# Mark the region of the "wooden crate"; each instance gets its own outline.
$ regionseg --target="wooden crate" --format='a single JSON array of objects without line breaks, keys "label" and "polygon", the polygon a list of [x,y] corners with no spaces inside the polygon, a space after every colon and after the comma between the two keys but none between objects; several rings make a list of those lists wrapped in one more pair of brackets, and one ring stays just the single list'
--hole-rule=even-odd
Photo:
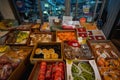
[{"label": "wooden crate", "polygon": [[[115,52],[118,57],[120,56],[120,54],[116,47],[114,45],[110,40],[88,40],[88,42],[87,42],[91,49],[96,59],[98,56],[96,54],[95,49],[91,46],[94,44],[106,44],[110,45],[111,49]],[[102,48],[103,50],[105,49],[103,48]],[[112,56],[111,58],[113,58]],[[117,58],[117,57],[116,56],[116,58]]]},{"label": "wooden crate", "polygon": [[[34,46],[31,56],[30,56],[30,61],[31,61],[31,63],[33,63],[33,64],[39,61],[62,61],[63,60],[63,43],[60,43],[60,42],[50,42],[50,43],[46,43],[44,42],[44,43],[39,42]],[[33,57],[35,56],[35,51],[38,48],[44,49],[45,47],[46,49],[50,49],[51,48],[51,46],[55,46],[56,45],[60,47],[59,51],[60,53],[57,53],[58,54],[58,59],[44,59],[44,58],[40,58],[38,57],[38,58]],[[55,54],[56,52],[59,52],[55,50],[55,48],[53,47],[55,51]],[[49,46],[48,48],[47,46]],[[46,47],[47,47],[47,48]]]},{"label": "wooden crate", "polygon": [[[34,66],[30,75],[28,79],[29,80],[38,80],[38,76],[40,69],[40,63],[42,62],[37,62]],[[47,62],[47,65],[55,63],[60,62],[64,63],[64,80],[68,80],[66,78],[66,66],[64,62],[62,61],[54,61],[50,62]]]},{"label": "wooden crate", "polygon": [[[19,45],[17,46],[22,45],[27,45],[28,40],[30,32],[31,31],[26,31],[22,30],[24,31],[18,30],[12,30],[12,32],[11,30],[7,36],[6,41],[5,39],[5,44],[10,45]],[[17,38],[19,32],[17,31],[24,32],[28,33],[28,35],[26,39],[21,43],[18,43],[16,42]],[[8,41],[11,37],[11,41],[12,42]]]},{"label": "wooden crate", "polygon": [[[29,36],[29,39],[27,43],[28,46],[33,46],[35,45],[31,45],[31,38],[32,40],[31,36],[30,38],[31,34],[37,35],[36,34],[40,35],[43,34],[47,34],[51,35],[51,43],[53,40],[53,33],[51,32],[39,32],[37,33],[31,32]],[[37,41],[36,42],[37,44]],[[39,42],[40,42],[40,41],[39,40]]]},{"label": "wooden crate", "polygon": [[[77,39],[77,34],[75,30],[59,30],[57,31],[56,32],[56,42],[62,42],[57,36],[57,34],[63,32],[63,33],[66,32],[72,32],[76,35],[74,35],[76,41]],[[68,40],[63,40],[66,41],[70,41]],[[66,36],[67,36],[66,34],[63,38]]]},{"label": "wooden crate", "polygon": [[23,61],[22,60],[16,69],[15,69],[7,80],[20,80],[24,72],[26,71],[28,62],[29,62],[29,59],[32,49],[31,47],[27,48],[29,47],[26,48],[25,46],[21,46],[21,48],[25,49],[25,48],[30,50],[30,52],[25,58]]}]

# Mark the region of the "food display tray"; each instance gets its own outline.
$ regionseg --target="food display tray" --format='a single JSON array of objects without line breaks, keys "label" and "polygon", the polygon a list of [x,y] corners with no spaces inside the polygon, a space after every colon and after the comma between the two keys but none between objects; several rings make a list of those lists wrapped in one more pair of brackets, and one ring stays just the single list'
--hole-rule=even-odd
[{"label": "food display tray", "polygon": [[89,38],[89,40],[106,40],[106,38],[103,32],[101,31],[103,30],[89,30],[88,29],[87,34]]},{"label": "food display tray", "polygon": [[[35,62],[42,61],[62,61],[63,59],[63,43],[57,42],[49,42],[51,43],[43,42],[45,43],[41,42],[43,43],[39,42],[34,46],[31,56],[30,57],[31,64],[32,62],[34,65]],[[42,53],[42,55],[40,54],[35,54],[37,49],[38,49],[38,48],[42,50],[43,51],[39,53]],[[58,57],[56,58],[50,57],[53,55],[50,53],[53,53],[57,54]],[[53,49],[55,51],[53,52],[49,52],[50,49]],[[47,54],[44,54],[45,53]],[[41,58],[41,56],[42,56],[42,57]]]},{"label": "food display tray", "polygon": [[7,36],[6,41],[5,39],[5,44],[10,45],[27,45],[28,40],[30,32],[31,31],[26,31],[16,30],[12,30],[12,32],[11,30]]},{"label": "food display tray", "polygon": [[[34,66],[30,75],[28,79],[29,80],[38,80],[39,76],[39,73],[41,69],[40,68],[42,62],[37,62]],[[47,66],[50,65],[52,65],[52,68],[54,67],[53,66],[59,63],[63,63],[64,64],[63,66],[64,68],[63,73],[64,77],[63,75],[64,79],[61,80],[67,80],[65,74],[66,76],[66,67],[64,62],[62,61],[53,61],[51,62],[46,62],[47,64]],[[52,69],[52,70],[50,75],[52,76],[54,70],[55,72],[55,69]],[[45,74],[48,74],[46,72],[45,70]],[[50,67],[46,67],[47,68],[48,68]],[[45,75],[44,78],[46,77]],[[46,80],[48,80],[47,78]],[[59,73],[60,73],[60,72],[59,71]]]},{"label": "food display tray", "polygon": [[87,42],[91,49],[95,57],[96,58],[100,57],[109,58],[118,58],[120,54],[116,47],[114,45],[110,40],[88,40],[88,42]]},{"label": "food display tray", "polygon": [[[2,56],[8,56],[12,61],[12,59],[15,60],[20,60],[19,64],[18,65],[13,71],[10,75],[7,80],[19,80],[21,77],[23,73],[24,71],[25,73],[25,69],[27,69],[26,63],[27,65],[28,63],[30,54],[32,50],[32,48],[31,47],[23,46],[8,46],[11,48],[9,50],[4,52],[5,54]],[[24,57],[24,59],[21,59],[17,57],[16,56],[17,50],[18,52],[21,50],[19,49],[24,49],[26,51],[27,49],[28,52],[27,53]],[[11,50],[14,50],[12,49],[16,50],[15,52],[11,54],[10,52],[11,55],[10,57],[9,54],[9,53]],[[23,55],[23,53],[21,53],[19,54]],[[13,58],[12,56],[13,54],[14,56]],[[20,57],[20,56],[19,55],[19,57]],[[9,52],[8,52],[8,51],[9,51]]]},{"label": "food display tray", "polygon": [[32,24],[33,23],[23,23],[15,28],[17,29],[15,30],[24,30],[22,31],[26,30],[24,31],[30,31]]},{"label": "food display tray", "polygon": [[[77,34],[75,30],[57,30],[56,33],[56,42],[61,42],[71,40],[77,40]],[[62,36],[61,39],[62,39],[64,40],[60,40],[60,37],[61,36]],[[70,33],[71,33],[71,35],[67,35]],[[69,40],[70,37],[74,37],[70,39]],[[59,33],[63,33],[61,34],[59,35]],[[72,34],[73,32],[73,36]]]},{"label": "food display tray", "polygon": [[50,24],[47,22],[43,22],[45,23],[41,24],[40,31],[46,32],[50,32]]},{"label": "food display tray", "polygon": [[[86,44],[82,44],[76,47],[69,44],[69,42],[64,42],[64,50],[63,48],[64,56],[65,61],[66,59],[71,60],[89,60],[94,59],[94,55],[92,53],[88,45]],[[77,45],[77,43],[76,43],[72,43],[70,44]]]},{"label": "food display tray", "polygon": [[114,80],[119,80],[120,78],[120,67],[119,69],[120,65],[120,59],[119,58],[117,59],[104,59],[102,58],[96,61],[97,63],[98,68],[102,79],[105,80],[111,80],[109,79]]},{"label": "food display tray", "polygon": [[[29,36],[29,39],[27,43],[28,46],[34,46],[37,42],[52,42],[53,40],[53,33],[51,32],[40,32],[34,33],[36,32],[31,32]],[[31,43],[34,41],[36,43]],[[36,41],[34,40],[37,39]],[[49,41],[48,40],[49,37]],[[33,39],[33,37],[34,37],[34,38]]]},{"label": "food display tray", "polygon": [[66,62],[67,72],[67,80],[74,80],[78,79],[79,80],[102,80],[99,73],[97,66],[95,62],[95,60],[81,60],[71,61],[67,60]]}]

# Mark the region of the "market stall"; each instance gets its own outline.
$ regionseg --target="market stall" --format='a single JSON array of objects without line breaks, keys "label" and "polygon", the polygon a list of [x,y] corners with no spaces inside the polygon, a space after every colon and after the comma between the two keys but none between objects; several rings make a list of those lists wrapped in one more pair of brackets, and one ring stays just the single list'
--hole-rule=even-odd
[{"label": "market stall", "polygon": [[70,21],[62,22],[62,20],[54,19],[52,25],[48,22],[41,24],[36,23],[32,24],[32,23],[23,24],[14,28],[14,29],[7,30],[8,34],[4,35],[6,37],[0,46],[0,80],[19,80],[21,76],[24,72],[24,69],[26,69],[26,65],[28,60],[34,65],[34,67],[29,76],[29,80],[114,80],[112,79],[119,80],[120,78],[120,60],[119,58],[120,54],[119,52],[114,45],[110,40],[106,40],[106,38],[103,32],[97,28],[96,24],[94,23],[86,23],[86,21]]}]

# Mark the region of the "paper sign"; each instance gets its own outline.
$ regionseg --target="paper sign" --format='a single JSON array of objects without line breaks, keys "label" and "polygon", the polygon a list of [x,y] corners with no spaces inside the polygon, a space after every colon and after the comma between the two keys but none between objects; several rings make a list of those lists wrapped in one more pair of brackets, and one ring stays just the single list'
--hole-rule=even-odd
[{"label": "paper sign", "polygon": [[73,17],[71,16],[63,16],[63,23],[66,23],[66,21],[72,21]]},{"label": "paper sign", "polygon": [[54,19],[58,19],[58,17],[54,16],[49,16],[49,23],[51,27],[53,25],[53,21]]},{"label": "paper sign", "polygon": [[104,58],[108,57],[103,53],[99,56]]},{"label": "paper sign", "polygon": [[83,12],[85,13],[89,13],[90,5],[83,5]]}]

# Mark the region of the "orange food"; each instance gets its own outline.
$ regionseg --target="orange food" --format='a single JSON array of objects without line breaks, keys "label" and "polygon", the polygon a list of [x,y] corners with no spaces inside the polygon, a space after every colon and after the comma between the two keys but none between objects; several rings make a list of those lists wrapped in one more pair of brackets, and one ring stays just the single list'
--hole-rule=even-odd
[{"label": "orange food", "polygon": [[105,59],[102,57],[100,57],[98,61],[97,60],[98,65],[103,67],[104,65],[105,67]]},{"label": "orange food", "polygon": [[73,32],[58,32],[57,34],[57,38],[61,41],[76,40],[75,33]]},{"label": "orange food", "polygon": [[106,75],[104,75],[103,78],[105,80],[112,80],[112,78],[110,76]]},{"label": "orange food", "polygon": [[98,63],[99,66],[104,66],[104,63],[103,62],[99,60]]}]

